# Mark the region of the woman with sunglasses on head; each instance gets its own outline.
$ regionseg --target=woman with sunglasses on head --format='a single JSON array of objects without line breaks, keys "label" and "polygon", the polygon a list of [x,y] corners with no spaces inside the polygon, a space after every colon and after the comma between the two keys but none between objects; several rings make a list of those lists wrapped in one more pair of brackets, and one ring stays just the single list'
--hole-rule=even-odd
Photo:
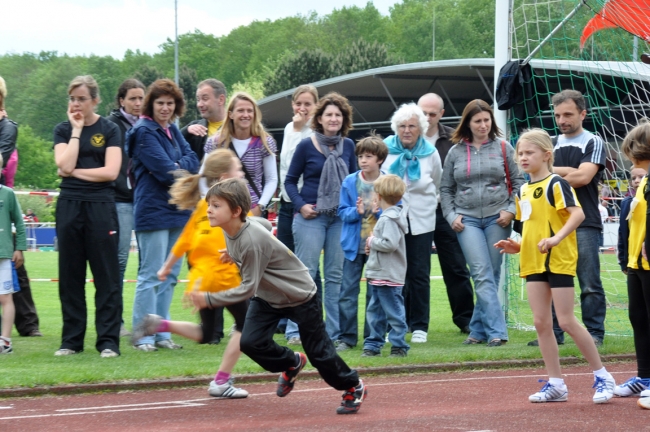
[{"label": "woman with sunglasses on head", "polygon": [[89,263],[95,283],[95,322],[97,335],[96,348],[104,358],[119,356],[119,338],[122,301],[120,293],[119,268],[117,251],[119,232],[115,202],[114,182],[120,170],[122,137],[117,126],[94,112],[100,101],[99,91],[96,81],[90,76],[78,76],[68,86],[68,121],[58,124],[54,131],[54,152],[58,173],[62,178],[60,187],[61,191],[56,208],[56,231],[59,248],[59,294],[61,302],[63,319],[62,344],[54,354],[59,357],[83,352],[87,320],[85,296],[86,267]]}]

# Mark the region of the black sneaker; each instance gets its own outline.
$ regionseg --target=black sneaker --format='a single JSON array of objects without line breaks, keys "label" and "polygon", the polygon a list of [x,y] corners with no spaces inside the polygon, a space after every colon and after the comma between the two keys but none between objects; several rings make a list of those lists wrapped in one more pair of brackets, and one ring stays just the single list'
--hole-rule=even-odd
[{"label": "black sneaker", "polygon": [[356,387],[351,388],[343,393],[343,398],[341,404],[337,409],[337,414],[355,414],[359,409],[362,403],[367,396],[367,387],[364,385],[362,380],[360,378],[359,383]]},{"label": "black sneaker", "polygon": [[292,390],[296,379],[301,370],[303,369],[307,362],[306,354],[300,353],[295,353],[297,358],[299,362],[298,366],[296,366],[282,373],[281,374],[278,381],[278,385],[276,393],[278,397],[283,397],[289,394]]},{"label": "black sneaker", "polygon": [[392,349],[391,347],[391,352],[389,356],[390,357],[407,357],[407,352],[405,349],[401,348],[397,348],[393,347]]},{"label": "black sneaker", "polygon": [[[527,346],[539,346],[539,343],[537,339],[532,341],[531,341],[527,343]],[[564,345],[564,342],[557,341],[557,344],[560,345]]]},{"label": "black sneaker", "polygon": [[363,357],[368,357],[381,356],[381,352],[371,350],[367,349],[364,349],[361,355]]}]

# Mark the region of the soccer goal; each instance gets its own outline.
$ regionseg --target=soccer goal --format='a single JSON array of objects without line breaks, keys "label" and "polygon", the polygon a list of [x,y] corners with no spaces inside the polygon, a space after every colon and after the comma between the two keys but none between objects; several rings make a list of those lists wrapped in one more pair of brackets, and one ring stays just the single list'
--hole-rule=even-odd
[{"label": "soccer goal", "polygon": [[[628,302],[625,276],[617,263],[618,217],[619,202],[628,191],[629,163],[619,149],[626,134],[644,117],[650,117],[650,67],[641,61],[643,54],[650,52],[646,41],[650,41],[650,0],[515,0],[511,4],[509,21],[510,43],[510,57],[532,65],[533,73],[526,84],[533,88],[524,101],[508,111],[508,136],[513,144],[523,129],[531,127],[542,127],[553,136],[557,134],[550,105],[550,97],[560,90],[571,88],[581,91],[587,100],[588,113],[584,128],[600,135],[607,144],[607,163],[603,178],[608,212],[600,258],[602,280],[607,297],[606,330],[608,334],[631,335],[631,329],[627,315]],[[509,256],[506,261],[504,284],[508,326],[523,329],[533,329],[532,315],[527,304],[523,280],[518,277],[518,256]],[[576,314],[580,314],[580,292],[576,281]],[[506,20],[497,20],[497,25],[505,25]]]}]

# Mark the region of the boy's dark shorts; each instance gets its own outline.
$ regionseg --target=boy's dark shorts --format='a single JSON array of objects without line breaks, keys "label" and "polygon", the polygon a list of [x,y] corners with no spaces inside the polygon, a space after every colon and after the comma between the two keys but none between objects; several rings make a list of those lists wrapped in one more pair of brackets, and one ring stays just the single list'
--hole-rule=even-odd
[{"label": "boy's dark shorts", "polygon": [[562,274],[557,274],[549,272],[543,272],[545,273],[534,274],[526,276],[526,282],[545,282],[549,283],[550,288],[570,288],[574,287],[574,276],[570,275]]}]

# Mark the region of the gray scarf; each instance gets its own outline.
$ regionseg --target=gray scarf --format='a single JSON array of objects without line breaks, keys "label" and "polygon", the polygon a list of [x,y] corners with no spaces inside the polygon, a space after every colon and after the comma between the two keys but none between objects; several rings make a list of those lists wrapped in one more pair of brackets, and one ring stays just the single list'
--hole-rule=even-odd
[{"label": "gray scarf", "polygon": [[[335,216],[338,208],[340,197],[340,191],[342,183],[345,178],[349,173],[348,167],[341,157],[343,150],[344,139],[340,135],[332,136],[326,136],[318,132],[314,132],[316,140],[323,154],[326,158],[321,174],[318,190],[316,209],[317,212]],[[329,146],[336,146],[334,150],[330,150]]]}]

